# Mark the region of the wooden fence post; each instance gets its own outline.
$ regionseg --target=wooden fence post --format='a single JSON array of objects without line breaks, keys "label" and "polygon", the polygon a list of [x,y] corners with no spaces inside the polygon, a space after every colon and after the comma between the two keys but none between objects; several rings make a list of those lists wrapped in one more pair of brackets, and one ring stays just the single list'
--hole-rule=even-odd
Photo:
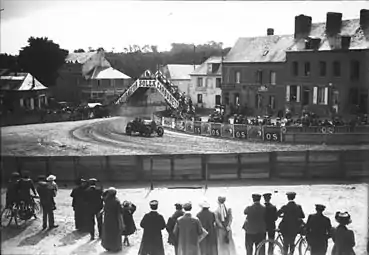
[{"label": "wooden fence post", "polygon": [[153,180],[153,157],[150,157],[150,190],[153,190],[154,189]]},{"label": "wooden fence post", "polygon": [[305,161],[304,172],[303,176],[309,179],[311,178],[310,167],[309,165],[310,151],[306,150],[308,151],[305,151]]},{"label": "wooden fence post", "polygon": [[175,157],[173,155],[169,155],[170,161],[170,179],[173,180],[175,176]]},{"label": "wooden fence post", "polygon": [[278,172],[276,170],[277,158],[277,153],[273,151],[271,152],[269,152],[269,179],[274,179],[272,178],[278,177]]},{"label": "wooden fence post", "polygon": [[240,180],[242,177],[241,172],[242,174],[242,154],[237,154],[237,166],[238,164],[237,173],[237,178]]},{"label": "wooden fence post", "polygon": [[136,167],[135,165],[136,169],[136,177],[137,181],[145,181],[144,169],[143,162],[143,156],[139,155],[136,155],[135,157]]},{"label": "wooden fence post", "polygon": [[345,163],[346,157],[345,157],[347,152],[344,150],[339,152],[339,178],[342,178],[342,180],[346,179],[347,174],[346,170],[347,171],[346,165]]}]

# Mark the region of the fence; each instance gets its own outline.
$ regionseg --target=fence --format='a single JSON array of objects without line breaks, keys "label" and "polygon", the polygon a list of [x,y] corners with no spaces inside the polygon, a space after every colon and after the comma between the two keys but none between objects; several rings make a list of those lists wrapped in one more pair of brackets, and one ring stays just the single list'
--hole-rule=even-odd
[{"label": "fence", "polygon": [[342,179],[353,178],[369,177],[369,150],[352,150],[348,151],[307,151],[291,152],[287,151],[239,154],[197,154],[163,155],[112,156],[88,156],[22,157],[2,156],[1,161],[2,181],[8,180],[12,172],[26,170],[30,171],[33,178],[41,174],[45,175],[52,174],[56,175],[58,181],[72,181],[81,176],[88,178],[94,177],[104,182],[141,182],[173,180],[215,180],[219,179],[226,180],[255,179],[286,178],[295,178],[299,179],[316,178]]},{"label": "fence", "polygon": [[346,126],[330,127],[301,127],[289,126],[285,127],[269,126],[259,126],[240,124],[228,124],[201,122],[195,121],[177,120],[173,118],[168,118],[164,117],[160,118],[156,117],[161,122],[164,127],[174,130],[198,135],[216,137],[243,139],[255,141],[280,142],[293,143],[302,143],[319,144],[323,143],[330,144],[369,144],[369,126],[364,126],[350,127]]}]

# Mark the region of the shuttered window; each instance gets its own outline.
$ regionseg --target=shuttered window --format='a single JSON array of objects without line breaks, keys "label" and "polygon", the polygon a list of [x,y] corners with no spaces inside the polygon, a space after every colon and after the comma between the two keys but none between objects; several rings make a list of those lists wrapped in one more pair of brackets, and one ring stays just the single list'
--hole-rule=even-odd
[{"label": "shuttered window", "polygon": [[313,104],[317,104],[318,93],[318,89],[319,88],[315,87],[313,89]]}]

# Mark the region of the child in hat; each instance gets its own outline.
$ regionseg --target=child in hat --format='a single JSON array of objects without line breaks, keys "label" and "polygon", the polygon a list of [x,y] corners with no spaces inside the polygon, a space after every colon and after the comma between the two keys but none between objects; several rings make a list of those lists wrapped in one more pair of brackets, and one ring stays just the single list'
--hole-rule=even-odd
[{"label": "child in hat", "polygon": [[125,227],[122,233],[123,236],[124,234],[124,239],[123,244],[127,245],[125,246],[130,246],[129,239],[128,241],[128,236],[129,236],[135,233],[137,229],[133,218],[133,215],[136,210],[136,206],[131,202],[127,201],[124,201],[123,204],[123,220],[125,224]]}]

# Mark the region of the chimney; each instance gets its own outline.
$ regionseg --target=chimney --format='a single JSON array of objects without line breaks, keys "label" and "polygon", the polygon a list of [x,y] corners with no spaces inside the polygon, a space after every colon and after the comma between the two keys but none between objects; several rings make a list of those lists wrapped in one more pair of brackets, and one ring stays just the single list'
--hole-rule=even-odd
[{"label": "chimney", "polygon": [[306,16],[301,14],[302,15],[296,16],[295,17],[295,28],[294,37],[295,39],[299,39],[306,38],[310,33],[311,29],[312,19],[310,16]]},{"label": "chimney", "polygon": [[274,29],[273,28],[269,28],[268,27],[267,32],[268,37],[270,35],[274,35]]},{"label": "chimney", "polygon": [[321,40],[320,38],[312,38],[311,41],[311,49],[316,50],[318,50],[320,46]]},{"label": "chimney", "polygon": [[349,36],[345,35],[347,36],[342,36],[341,39],[341,49],[347,50],[347,48],[348,50],[350,46],[351,36]]},{"label": "chimney", "polygon": [[367,9],[361,9],[360,12],[360,27],[363,29],[361,30],[365,30],[369,28],[369,10]]},{"label": "chimney", "polygon": [[326,35],[332,37],[330,36],[334,36],[340,33],[341,29],[342,21],[342,13],[340,13],[328,12],[326,16]]}]

